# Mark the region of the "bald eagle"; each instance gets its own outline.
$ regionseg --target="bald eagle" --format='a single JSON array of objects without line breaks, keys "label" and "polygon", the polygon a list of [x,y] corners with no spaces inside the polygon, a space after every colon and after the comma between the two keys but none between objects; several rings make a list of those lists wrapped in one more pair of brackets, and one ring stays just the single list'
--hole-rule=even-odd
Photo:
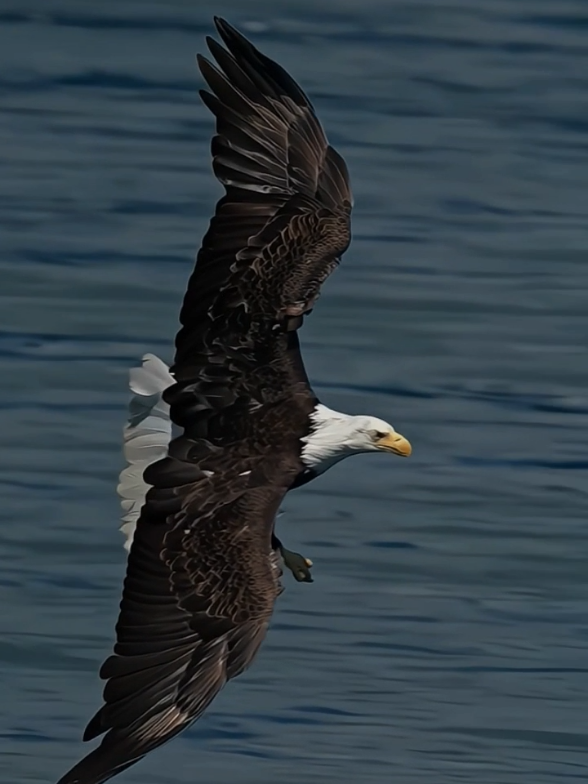
[{"label": "bald eagle", "polygon": [[409,456],[411,445],[387,423],[371,416],[352,416],[329,409],[313,393],[302,362],[297,332],[350,242],[351,193],[346,163],[328,143],[311,103],[293,79],[224,20],[214,19],[224,47],[211,38],[206,40],[217,66],[199,56],[199,68],[211,91],[201,91],[201,97],[217,120],[212,145],[213,171],[225,188],[200,249],[182,306],[172,368],[148,354],[141,368],[131,371],[131,413],[125,436],[126,467],[119,483],[129,555],[113,654],[101,666],[105,702],[85,729],[84,741],[103,736],[101,744],[61,778],[59,784],[101,784],[196,722],[225,684],[250,666],[265,636],[281,584],[280,555],[299,580],[310,580],[309,560],[283,548],[273,529],[285,493],[317,476],[345,457],[366,451]]}]

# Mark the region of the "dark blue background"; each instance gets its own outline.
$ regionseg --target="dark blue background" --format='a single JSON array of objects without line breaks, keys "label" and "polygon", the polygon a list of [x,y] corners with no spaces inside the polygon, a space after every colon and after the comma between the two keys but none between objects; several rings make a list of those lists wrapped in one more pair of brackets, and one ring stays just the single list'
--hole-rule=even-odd
[{"label": "dark blue background", "polygon": [[588,588],[586,557],[588,210],[588,9],[584,0],[404,0],[289,2],[181,0],[3,0],[0,6],[0,475],[2,504],[0,534],[0,779],[9,782],[52,782],[82,754],[81,730],[100,703],[99,663],[110,652],[124,566],[116,488],[128,369],[149,349],[169,359],[183,290],[220,187],[211,176],[208,148],[213,123],[196,96],[201,83],[193,61],[216,12],[228,17],[289,70],[309,92],[332,140],[349,162],[356,200],[353,244],[302,332],[307,367],[325,404],[385,417],[413,442],[414,456],[407,461],[379,456],[354,458],[288,498],[280,527],[284,540],[315,560],[315,584],[297,585],[287,576],[270,635],[252,671],[230,685],[194,729],[123,776],[128,784],[300,784],[417,784],[551,784],[586,779]]}]

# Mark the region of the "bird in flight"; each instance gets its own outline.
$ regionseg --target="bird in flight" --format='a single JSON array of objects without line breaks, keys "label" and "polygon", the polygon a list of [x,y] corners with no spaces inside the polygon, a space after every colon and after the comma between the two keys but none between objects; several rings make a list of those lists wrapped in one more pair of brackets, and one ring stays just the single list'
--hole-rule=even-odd
[{"label": "bird in flight", "polygon": [[367,451],[409,456],[411,444],[389,424],[372,416],[352,416],[323,406],[312,390],[301,357],[297,331],[314,306],[322,286],[349,245],[352,201],[347,168],[342,158],[328,143],[309,99],[283,68],[265,56],[223,19],[214,19],[222,44],[206,39],[216,65],[199,56],[199,68],[211,91],[201,91],[201,98],[217,120],[211,147],[214,173],[225,188],[202,242],[183,303],[172,368],[151,354],[130,374],[133,397],[125,438],[126,465],[119,484],[129,554],[113,654],[102,665],[99,676],[105,680],[104,703],[85,729],[84,741],[103,736],[100,744],[60,779],[59,784],[100,784],[132,765],[195,722],[227,682],[250,666],[264,638],[281,586],[281,559],[299,580],[310,580],[310,561],[282,546],[273,528],[285,493],[310,481],[343,458]]}]

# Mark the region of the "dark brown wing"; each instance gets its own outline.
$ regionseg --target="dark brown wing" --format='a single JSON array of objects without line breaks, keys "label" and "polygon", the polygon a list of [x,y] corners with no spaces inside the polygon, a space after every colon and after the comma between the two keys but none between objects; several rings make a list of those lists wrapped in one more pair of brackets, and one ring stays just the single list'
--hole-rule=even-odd
[{"label": "dark brown wing", "polygon": [[213,343],[208,360],[194,376],[190,362],[176,366],[177,383],[164,392],[173,422],[183,428],[183,434],[170,443],[167,457],[147,467],[143,477],[150,488],[137,525],[128,562],[114,653],[102,666],[105,704],[86,727],[85,741],[106,733],[100,745],[60,780],[59,784],[101,784],[183,730],[200,716],[226,682],[249,666],[265,634],[276,598],[280,592],[279,569],[271,544],[274,521],[279,504],[303,467],[300,460],[301,438],[308,432],[309,415],[316,402],[302,376],[296,332],[275,332],[249,345],[234,331],[231,346]]},{"label": "dark brown wing", "polygon": [[200,92],[204,101],[216,117],[217,134],[212,141],[213,170],[226,189],[205,236],[180,314],[183,327],[176,339],[176,363],[183,364],[198,355],[214,321],[213,334],[222,340],[232,324],[242,328],[238,318],[244,309],[256,320],[282,320],[289,329],[298,327],[317,296],[321,285],[349,244],[352,197],[345,162],[329,144],[309,100],[295,82],[279,65],[267,58],[224,20],[214,21],[227,50],[211,38],[206,41],[221,70],[199,56],[200,69],[212,92]]},{"label": "dark brown wing", "polygon": [[[201,445],[197,450],[200,467],[190,460],[191,440],[183,436],[174,442],[173,455],[148,468],[145,479],[153,485],[139,520],[129,558],[113,656],[105,661],[100,674],[105,680],[104,705],[88,724],[83,740],[90,740],[106,732],[101,744],[60,780],[60,784],[100,784],[134,763],[196,721],[227,681],[247,669],[263,640],[277,595],[281,592],[279,567],[270,545],[274,517],[282,499],[300,466],[279,447],[270,454],[242,441],[234,451]],[[267,426],[281,412],[261,407]],[[248,451],[247,460],[238,455]]]},{"label": "dark brown wing", "polygon": [[60,780],[59,784],[99,784],[132,764],[196,720],[226,682],[249,666],[264,636],[280,586],[278,567],[271,546],[274,517],[281,500],[303,467],[300,461],[301,438],[308,433],[309,415],[316,404],[300,356],[296,329],[349,240],[350,197],[345,164],[328,145],[308,100],[284,70],[263,56],[225,22],[215,21],[229,52],[209,41],[210,48],[226,76],[202,60],[202,71],[215,95],[204,94],[217,119],[217,135],[213,141],[214,169],[227,189],[206,236],[184,302],[173,370],[177,382],[165,394],[173,421],[184,433],[170,444],[168,456],[147,468],[144,479],[151,488],[137,524],[127,570],[114,653],[102,667],[105,703],[86,728],[86,741],[105,733],[100,745]]}]

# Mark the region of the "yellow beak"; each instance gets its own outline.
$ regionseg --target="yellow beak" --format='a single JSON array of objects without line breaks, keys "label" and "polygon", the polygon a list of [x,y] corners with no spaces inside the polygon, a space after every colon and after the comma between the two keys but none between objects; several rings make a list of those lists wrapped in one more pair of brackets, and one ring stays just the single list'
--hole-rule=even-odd
[{"label": "yellow beak", "polygon": [[384,451],[389,451],[401,456],[406,457],[411,456],[412,448],[410,442],[404,437],[398,433],[389,433],[377,442],[377,446]]}]

